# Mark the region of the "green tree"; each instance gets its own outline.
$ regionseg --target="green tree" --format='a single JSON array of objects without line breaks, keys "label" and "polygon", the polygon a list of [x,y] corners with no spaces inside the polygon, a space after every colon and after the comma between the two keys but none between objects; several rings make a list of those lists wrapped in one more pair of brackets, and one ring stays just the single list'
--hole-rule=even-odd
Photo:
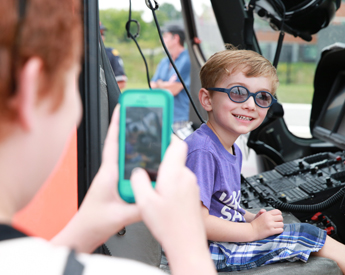
[{"label": "green tree", "polygon": [[[105,34],[105,46],[114,48],[118,50],[124,62],[125,71],[128,78],[127,88],[147,88],[146,72],[143,60],[134,42],[129,38],[127,38],[126,24],[129,16],[128,10],[106,9],[108,10],[100,10],[100,15],[99,13],[100,20],[104,26],[108,29]],[[140,25],[140,33],[137,39],[141,49],[142,49],[147,60],[150,72],[150,76],[152,76],[158,63],[164,55],[163,53],[152,55],[151,51],[161,46],[156,27],[152,22],[145,22],[142,18],[143,11],[132,11],[132,15],[131,18],[138,21]],[[131,24],[131,33],[136,33],[136,28],[135,24]]]},{"label": "green tree", "polygon": [[157,18],[160,25],[160,26],[164,26],[164,24],[170,21],[175,21],[180,20],[182,19],[182,15],[180,11],[176,10],[175,6],[173,4],[167,3],[163,3],[156,12]]},{"label": "green tree", "polygon": [[[99,13],[100,20],[104,26],[108,29],[106,33],[106,43],[113,44],[119,42],[131,42],[131,40],[127,37],[126,24],[129,18],[129,14],[128,10],[106,9],[108,10],[100,10],[100,15]],[[131,16],[132,20],[137,20],[140,26],[140,31],[138,41],[142,40],[151,41],[156,40],[155,34],[150,23],[145,22],[142,18],[143,11],[132,11]],[[130,26],[130,30],[133,35],[137,32],[137,28],[136,24],[132,22]]]}]

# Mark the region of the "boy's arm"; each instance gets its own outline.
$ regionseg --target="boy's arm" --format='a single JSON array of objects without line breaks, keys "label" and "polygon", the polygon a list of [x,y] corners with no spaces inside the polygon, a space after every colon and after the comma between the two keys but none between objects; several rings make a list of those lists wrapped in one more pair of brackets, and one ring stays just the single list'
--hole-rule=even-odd
[{"label": "boy's arm", "polygon": [[245,212],[244,218],[246,219],[246,222],[251,222],[255,219],[259,217],[260,215],[266,212],[266,210],[264,209],[260,209],[258,213],[256,214],[254,214],[246,210],[244,210]]},{"label": "boy's arm", "polygon": [[276,209],[263,213],[256,218],[251,222],[247,223],[235,222],[225,220],[209,214],[209,210],[202,204],[202,214],[206,229],[207,238],[212,241],[227,242],[251,242],[256,240],[263,239],[269,236],[282,233],[283,231],[283,219],[280,211]]}]

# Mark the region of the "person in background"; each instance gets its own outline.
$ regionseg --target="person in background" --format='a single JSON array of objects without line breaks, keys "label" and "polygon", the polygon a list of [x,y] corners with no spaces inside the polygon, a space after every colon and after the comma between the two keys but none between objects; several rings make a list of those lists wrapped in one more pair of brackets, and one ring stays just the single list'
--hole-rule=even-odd
[{"label": "person in background", "polygon": [[30,202],[57,165],[66,145],[82,118],[82,104],[77,85],[81,67],[81,60],[83,45],[80,0],[20,0],[16,1],[0,0],[0,105],[0,170],[2,178],[0,182],[0,253],[1,257],[0,274],[68,275],[97,274],[136,274],[159,275],[167,274],[157,268],[131,260],[101,255],[88,255],[110,237],[129,224],[143,220],[154,236],[163,246],[171,263],[172,274],[193,274],[212,275],[216,273],[209,256],[199,203],[199,192],[195,177],[185,165],[187,146],[183,141],[177,140],[170,145],[159,169],[156,188],[152,188],[151,182],[146,172],[139,168],[132,170],[131,183],[135,194],[136,204],[129,204],[122,200],[117,192],[118,174],[118,158],[119,104],[115,109],[105,142],[101,165],[78,211],[62,231],[49,241],[33,236],[21,229],[12,227],[13,216]]},{"label": "person in background", "polygon": [[[174,97],[174,118],[173,131],[181,138],[185,138],[193,132],[189,118],[189,98],[182,84],[170,62],[167,56],[161,60],[151,81],[151,88],[168,89]],[[184,31],[179,25],[171,25],[163,29],[163,40],[188,90],[190,86],[190,77],[191,65],[188,51],[184,48],[185,35]]]},{"label": "person in background", "polygon": [[[122,59],[119,54],[118,50],[115,49],[110,47],[105,47],[106,53],[110,62],[112,68],[115,75],[115,78],[117,82],[120,89],[121,91],[125,88],[127,80],[127,77],[125,73],[123,60]],[[103,41],[104,43],[105,39],[105,32],[107,29],[100,21],[100,30]]]}]

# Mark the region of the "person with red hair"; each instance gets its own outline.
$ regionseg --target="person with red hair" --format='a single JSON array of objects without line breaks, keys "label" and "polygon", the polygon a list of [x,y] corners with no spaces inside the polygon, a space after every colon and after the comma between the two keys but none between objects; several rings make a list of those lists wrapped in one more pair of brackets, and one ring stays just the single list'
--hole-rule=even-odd
[{"label": "person with red hair", "polygon": [[72,132],[81,119],[82,107],[76,80],[80,71],[82,48],[82,25],[80,14],[79,1],[65,0],[20,0],[14,1],[0,0],[0,104],[0,169],[2,177],[0,184],[0,251],[1,258],[0,274],[98,274],[102,273],[127,274],[165,274],[158,269],[135,261],[100,255],[87,255],[112,235],[131,223],[143,220],[156,238],[163,246],[170,261],[173,274],[216,274],[209,255],[199,204],[199,193],[195,177],[185,166],[187,147],[182,141],[173,142],[167,151],[159,171],[156,189],[152,189],[148,176],[144,170],[138,168],[133,171],[131,180],[137,203],[129,204],[121,200],[117,192],[118,170],[118,157],[119,105],[115,110],[105,143],[102,164],[79,210],[63,230],[49,242],[40,238],[28,236],[12,226],[13,216],[29,203],[55,167]]}]

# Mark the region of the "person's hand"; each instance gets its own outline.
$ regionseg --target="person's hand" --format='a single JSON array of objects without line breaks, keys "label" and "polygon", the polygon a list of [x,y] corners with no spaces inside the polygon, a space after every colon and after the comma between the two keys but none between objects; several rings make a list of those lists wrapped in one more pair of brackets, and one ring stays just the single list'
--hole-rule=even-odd
[{"label": "person's hand", "polygon": [[105,142],[103,151],[102,164],[89,189],[79,211],[84,211],[90,215],[90,211],[93,215],[91,219],[107,228],[103,228],[100,225],[100,230],[105,237],[109,237],[129,224],[139,221],[140,219],[138,208],[133,204],[129,204],[121,199],[118,193],[118,148],[119,124],[119,105],[117,105],[115,109]]},{"label": "person's hand", "polygon": [[202,219],[200,206],[199,189],[196,182],[196,177],[185,165],[187,150],[187,144],[176,138],[175,138],[167,150],[163,161],[159,168],[157,180],[155,189],[152,188],[150,180],[146,172],[142,168],[137,168],[132,172],[131,179],[132,186],[137,204],[143,220],[153,235],[162,245],[167,255],[171,269],[173,274],[216,274],[215,269],[208,250],[206,235]]},{"label": "person's hand", "polygon": [[157,88],[162,88],[163,86],[163,81],[160,79],[156,81],[156,84]]},{"label": "person's hand", "polygon": [[163,161],[159,168],[155,189],[152,188],[149,177],[144,169],[137,168],[132,171],[131,182],[136,201],[143,219],[157,240],[163,243],[174,234],[180,231],[184,235],[193,221],[203,228],[201,217],[199,191],[196,181],[196,177],[185,165],[187,147],[186,143],[173,137],[173,141],[167,150]]},{"label": "person's hand", "polygon": [[141,220],[137,206],[134,204],[128,204],[120,198],[117,187],[118,183],[118,147],[119,125],[119,104],[115,109],[105,142],[104,146],[102,162],[101,166],[90,187],[81,205],[80,209],[63,231],[52,240],[54,243],[66,245],[75,249],[79,252],[91,252],[111,236],[119,231],[124,227],[130,224]]},{"label": "person's hand", "polygon": [[277,209],[276,209],[262,213],[250,223],[252,225],[254,233],[254,239],[256,240],[263,239],[270,236],[282,233],[284,224],[283,223],[283,219],[281,211]]},{"label": "person's hand", "polygon": [[257,218],[262,214],[266,212],[266,210],[264,209],[260,209],[258,213],[256,214],[254,214],[246,210],[245,209],[245,213],[244,216],[247,223],[249,223],[256,219]]},{"label": "person's hand", "polygon": [[255,216],[253,220],[254,220],[264,213],[267,212],[265,209],[260,209],[259,211]]}]

